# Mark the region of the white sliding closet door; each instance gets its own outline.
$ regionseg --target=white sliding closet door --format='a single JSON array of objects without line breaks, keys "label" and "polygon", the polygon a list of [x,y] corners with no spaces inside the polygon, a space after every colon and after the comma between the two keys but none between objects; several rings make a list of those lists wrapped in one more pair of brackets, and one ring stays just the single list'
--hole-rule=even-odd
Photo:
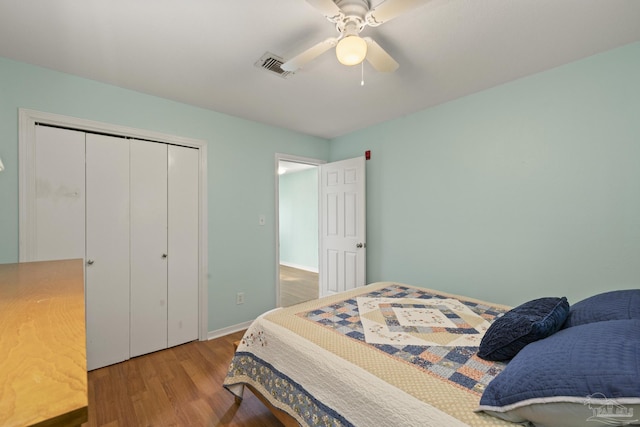
[{"label": "white sliding closet door", "polygon": [[[206,262],[201,263],[201,245],[206,255],[206,153],[206,146],[197,141],[187,141],[189,147],[158,141],[145,141],[146,131],[135,131],[141,140],[117,135],[129,135],[130,129],[41,113],[30,113],[26,119],[21,110],[20,157],[20,262],[80,258],[85,260],[86,327],[87,335],[87,368],[92,370],[137,356],[198,339],[206,328],[206,290],[201,279],[206,276]],[[165,136],[161,140],[174,141],[175,137]],[[86,127],[87,131],[70,129]]]},{"label": "white sliding closet door", "polygon": [[131,264],[130,353],[131,357],[152,352],[167,347],[167,164],[167,145],[131,139],[130,146],[131,180],[130,184],[131,194],[131,225],[130,230]]},{"label": "white sliding closet door", "polygon": [[129,359],[129,141],[123,138],[92,134],[86,134],[86,143],[86,289],[87,369],[90,370]]},{"label": "white sliding closet door", "polygon": [[30,242],[35,249],[35,255],[29,260],[34,261],[85,258],[85,133],[71,130],[44,126],[35,126],[35,141],[36,195],[32,206],[35,211],[35,228],[37,232],[33,237],[34,241]]},{"label": "white sliding closet door", "polygon": [[199,232],[199,154],[197,149],[177,146],[168,146],[168,153],[168,316],[168,346],[170,347],[198,339],[198,308]]}]

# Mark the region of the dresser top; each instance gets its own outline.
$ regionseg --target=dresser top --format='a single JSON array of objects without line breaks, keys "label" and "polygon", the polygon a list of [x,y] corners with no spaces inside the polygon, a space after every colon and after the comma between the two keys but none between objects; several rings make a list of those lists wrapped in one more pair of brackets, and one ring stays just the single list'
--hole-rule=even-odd
[{"label": "dresser top", "polygon": [[23,263],[15,264],[0,264],[0,362],[0,426],[22,426],[48,421],[47,425],[78,425],[87,420],[87,384],[84,286],[83,262],[79,259],[71,260]]}]

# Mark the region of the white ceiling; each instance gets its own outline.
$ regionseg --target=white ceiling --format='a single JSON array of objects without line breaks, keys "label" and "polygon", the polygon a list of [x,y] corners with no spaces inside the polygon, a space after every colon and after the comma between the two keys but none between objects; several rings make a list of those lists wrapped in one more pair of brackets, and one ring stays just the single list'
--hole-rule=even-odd
[{"label": "white ceiling", "polygon": [[640,0],[431,0],[413,11],[375,28],[367,27],[362,33],[372,37],[399,62],[400,68],[393,74],[376,73],[368,64],[364,64],[365,86],[360,86],[361,67],[340,66],[331,50],[286,80],[253,65],[267,51],[288,59],[321,40],[337,35],[335,27],[305,0],[0,0],[0,56],[33,64],[240,117],[320,137],[331,138],[410,113],[610,49],[640,40]]}]

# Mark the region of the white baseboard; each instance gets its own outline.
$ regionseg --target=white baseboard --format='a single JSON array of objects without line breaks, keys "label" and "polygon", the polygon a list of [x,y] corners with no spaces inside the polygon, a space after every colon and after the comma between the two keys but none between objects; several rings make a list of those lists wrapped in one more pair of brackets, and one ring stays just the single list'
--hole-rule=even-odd
[{"label": "white baseboard", "polygon": [[315,273],[319,273],[319,269],[316,267],[312,267],[304,266],[292,263],[284,262],[280,261],[281,265],[289,267],[307,271]]},{"label": "white baseboard", "polygon": [[208,332],[208,340],[217,338],[246,329],[250,326],[253,320],[234,325],[224,328]]}]

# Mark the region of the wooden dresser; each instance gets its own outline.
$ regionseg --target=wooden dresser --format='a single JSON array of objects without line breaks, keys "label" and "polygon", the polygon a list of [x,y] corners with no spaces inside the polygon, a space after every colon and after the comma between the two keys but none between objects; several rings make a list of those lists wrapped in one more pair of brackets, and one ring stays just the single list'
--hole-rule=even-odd
[{"label": "wooden dresser", "polygon": [[0,426],[78,426],[87,421],[88,411],[86,356],[84,282],[83,260],[71,260],[23,263],[17,264],[0,264]]}]

